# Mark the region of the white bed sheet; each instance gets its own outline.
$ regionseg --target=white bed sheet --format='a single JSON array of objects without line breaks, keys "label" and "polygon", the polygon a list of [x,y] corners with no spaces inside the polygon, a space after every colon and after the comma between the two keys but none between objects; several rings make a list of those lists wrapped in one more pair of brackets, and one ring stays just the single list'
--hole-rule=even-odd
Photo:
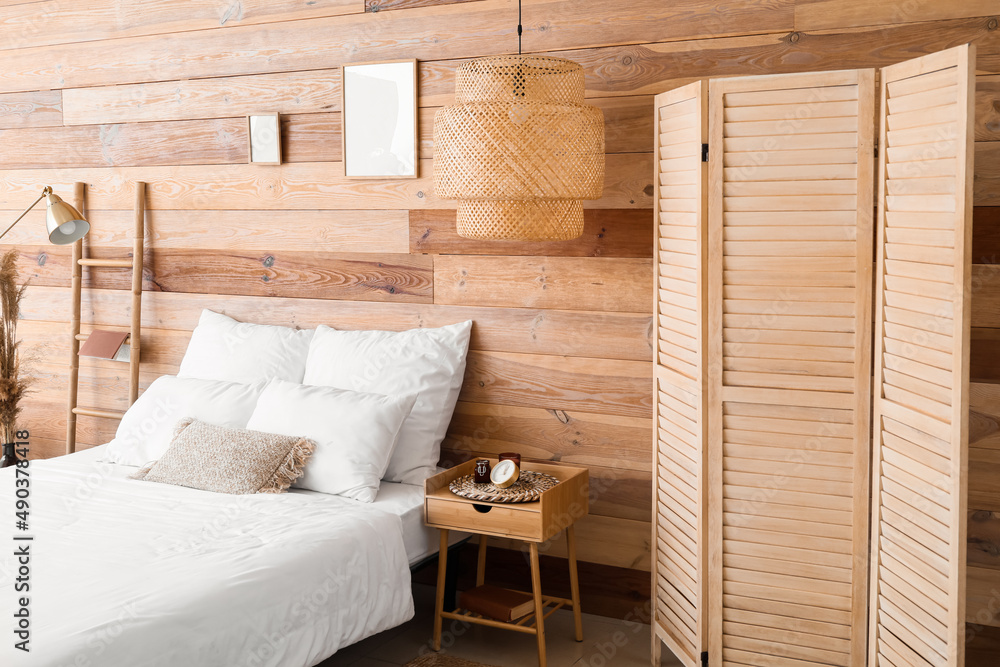
[{"label": "white bed sheet", "polygon": [[[15,564],[8,537],[0,552],[0,613],[5,638],[0,645],[0,664],[51,667],[98,664],[102,667],[218,667],[223,664],[262,667],[304,667],[319,662],[342,647],[407,621],[414,614],[401,514],[339,497],[309,492],[234,496],[124,479],[131,468],[98,463],[100,449],[32,464],[31,529],[31,653],[13,649],[12,617],[18,593],[14,591]],[[8,526],[14,522],[14,485],[10,469],[0,474],[0,509]],[[387,495],[400,508],[411,498],[405,490]]]},{"label": "white bed sheet", "polygon": [[[437,529],[430,528],[425,525],[423,516],[424,492],[423,486],[383,481],[380,485],[376,500],[370,505],[353,500],[300,489],[291,489],[289,493],[315,494],[349,505],[359,505],[363,507],[374,507],[399,516],[401,521],[404,546],[409,564],[414,565],[437,553],[439,546],[439,533]],[[102,445],[71,454],[74,460],[96,462],[100,460],[107,445]],[[453,545],[470,536],[456,531],[449,531],[449,543]]]}]

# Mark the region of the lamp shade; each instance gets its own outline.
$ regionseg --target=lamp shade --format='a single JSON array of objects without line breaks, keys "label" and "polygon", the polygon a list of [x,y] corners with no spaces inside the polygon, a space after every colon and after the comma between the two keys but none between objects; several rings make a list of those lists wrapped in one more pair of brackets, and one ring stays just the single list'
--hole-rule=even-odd
[{"label": "lamp shade", "polygon": [[458,200],[458,233],[467,238],[518,240],[566,240],[578,237],[583,231],[583,200],[601,198],[604,178],[604,122],[601,110],[584,104],[584,75],[580,64],[550,56],[491,56],[466,63],[457,69],[456,104],[442,109],[435,116],[434,135],[435,148],[434,167],[435,191],[438,197]]},{"label": "lamp shade", "polygon": [[70,244],[84,237],[89,231],[90,225],[74,207],[66,203],[57,195],[50,193],[46,195],[47,206],[46,224],[50,242],[57,245],[63,245]]}]

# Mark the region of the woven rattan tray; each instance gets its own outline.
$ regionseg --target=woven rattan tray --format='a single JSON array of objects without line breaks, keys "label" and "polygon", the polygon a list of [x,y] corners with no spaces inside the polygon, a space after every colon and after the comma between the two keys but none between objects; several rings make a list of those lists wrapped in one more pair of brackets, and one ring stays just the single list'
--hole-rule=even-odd
[{"label": "woven rattan tray", "polygon": [[560,480],[546,473],[521,470],[520,479],[511,486],[505,489],[498,488],[493,483],[475,484],[473,474],[460,477],[452,481],[449,486],[450,490],[457,495],[469,499],[489,502],[504,503],[521,503],[537,501],[543,492],[557,485]]}]

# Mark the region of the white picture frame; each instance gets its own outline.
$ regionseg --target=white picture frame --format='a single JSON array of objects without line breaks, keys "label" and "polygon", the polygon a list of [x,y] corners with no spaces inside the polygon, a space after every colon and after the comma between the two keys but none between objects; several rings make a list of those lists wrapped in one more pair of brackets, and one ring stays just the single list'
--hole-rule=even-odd
[{"label": "white picture frame", "polygon": [[417,128],[417,59],[346,64],[342,68],[342,139],[344,174],[346,178],[371,179],[402,179],[418,177]]},{"label": "white picture frame", "polygon": [[281,165],[281,151],[280,114],[274,112],[253,114],[247,116],[248,146],[248,162],[252,164],[265,165]]}]

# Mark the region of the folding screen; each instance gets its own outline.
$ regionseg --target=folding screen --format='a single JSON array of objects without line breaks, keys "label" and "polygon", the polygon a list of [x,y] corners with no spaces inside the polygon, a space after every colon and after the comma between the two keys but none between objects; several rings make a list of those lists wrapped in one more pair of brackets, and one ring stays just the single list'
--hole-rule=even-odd
[{"label": "folding screen", "polygon": [[654,322],[657,328],[654,381],[654,505],[652,569],[654,573],[653,606],[654,641],[660,637],[687,667],[699,665],[706,645],[706,522],[705,433],[705,339],[706,309],[704,305],[706,258],[706,168],[702,160],[702,147],[707,135],[706,95],[700,82],[657,96],[655,101],[657,170]]},{"label": "folding screen", "polygon": [[719,555],[710,572],[710,663],[758,664],[766,656],[832,665],[862,664],[865,655],[870,421],[874,70],[742,78],[710,82],[709,319],[709,487],[710,553]]},{"label": "folding screen", "polygon": [[886,147],[880,159],[874,422],[874,479],[873,492],[870,666],[950,667],[964,664],[969,349],[970,327],[970,263],[973,159],[974,47],[965,46],[882,69],[881,144]]},{"label": "folding screen", "polygon": [[[875,191],[875,71],[865,70],[736,78],[700,83],[657,96],[656,428],[654,462],[655,632],[691,667],[704,649],[711,665],[958,667],[963,664],[972,164],[973,48],[965,46],[884,69],[882,79],[878,254],[873,254]],[[875,304],[872,299],[872,259],[877,259]],[[875,396],[871,396],[873,339]],[[707,171],[697,160],[707,150]]]}]

